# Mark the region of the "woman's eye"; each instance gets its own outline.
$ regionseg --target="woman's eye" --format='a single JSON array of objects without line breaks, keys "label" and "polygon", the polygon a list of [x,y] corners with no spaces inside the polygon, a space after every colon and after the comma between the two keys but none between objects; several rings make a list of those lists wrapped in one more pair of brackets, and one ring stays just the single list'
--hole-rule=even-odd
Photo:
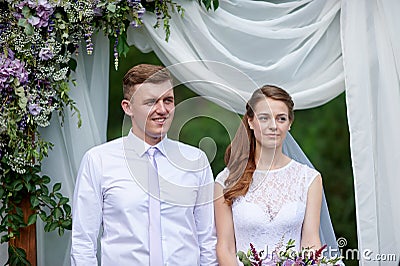
[{"label": "woman's eye", "polygon": [[268,119],[268,117],[264,116],[259,117],[259,120],[262,121],[267,121]]},{"label": "woman's eye", "polygon": [[278,120],[280,122],[286,122],[287,120],[287,118],[285,117],[278,117],[277,121]]}]

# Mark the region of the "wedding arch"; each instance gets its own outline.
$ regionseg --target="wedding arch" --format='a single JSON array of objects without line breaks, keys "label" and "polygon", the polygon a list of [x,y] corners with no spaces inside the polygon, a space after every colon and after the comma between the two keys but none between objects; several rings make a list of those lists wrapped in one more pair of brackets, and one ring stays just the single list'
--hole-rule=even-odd
[{"label": "wedding arch", "polygon": [[[221,73],[206,61],[220,62],[238,69],[253,79],[256,84],[274,83],[282,86],[293,95],[298,110],[322,105],[342,92],[346,92],[347,113],[355,188],[358,241],[360,251],[369,250],[375,254],[397,254],[400,247],[400,209],[396,208],[397,191],[400,186],[396,165],[400,160],[400,141],[397,136],[400,126],[397,119],[400,115],[400,41],[395,29],[400,23],[400,4],[396,0],[374,1],[319,0],[281,1],[219,0],[220,6],[215,12],[208,13],[194,1],[175,1],[184,8],[187,16],[171,13],[169,42],[165,42],[165,30],[152,28],[157,19],[146,13],[142,16],[144,26],[137,29],[130,29],[127,36],[127,44],[136,46],[144,52],[153,50],[166,66],[184,62],[202,62],[189,69],[183,69],[173,74],[180,80],[211,80],[225,85],[234,90],[222,92],[211,86],[193,83],[188,86],[200,95],[213,97],[224,102],[228,99],[238,112],[244,111],[241,103],[235,101],[235,94],[247,98],[255,88],[240,87],[240,82],[227,73]],[[76,103],[84,122],[80,128],[75,127],[79,117],[71,115],[75,110],[66,110],[63,127],[58,126],[60,117],[53,116],[51,125],[40,132],[41,136],[55,144],[50,157],[43,161],[42,171],[63,183],[62,194],[72,197],[74,181],[81,157],[88,148],[105,141],[108,97],[108,58],[108,40],[101,34],[94,36],[95,53],[88,57],[81,51],[77,63],[78,72],[74,73],[77,84],[68,94]],[[38,265],[69,265],[69,232],[60,238],[51,233],[44,233],[38,229]],[[360,262],[364,265],[375,265],[379,263],[363,256]]]}]

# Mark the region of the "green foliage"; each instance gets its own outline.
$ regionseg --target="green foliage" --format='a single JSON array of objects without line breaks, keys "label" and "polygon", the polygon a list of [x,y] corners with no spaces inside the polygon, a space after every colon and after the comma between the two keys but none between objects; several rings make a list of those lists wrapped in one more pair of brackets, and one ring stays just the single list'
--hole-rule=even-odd
[{"label": "green foliage", "polygon": [[6,263],[6,265],[14,266],[18,266],[25,265],[30,266],[31,264],[26,258],[26,252],[22,248],[18,248],[12,245],[9,245],[8,249],[9,257]]},{"label": "green foliage", "polygon": [[[40,176],[40,166],[37,165],[26,169],[25,173],[20,174],[10,171],[0,180],[0,197],[1,201],[0,216],[0,232],[5,233],[1,238],[0,243],[8,242],[13,239],[19,236],[21,228],[34,224],[39,216],[45,224],[44,231],[49,232],[58,229],[59,235],[63,235],[65,229],[70,230],[72,226],[72,222],[71,207],[68,203],[69,199],[60,193],[61,187],[61,183],[55,183],[50,191],[48,186],[51,181],[49,176]],[[10,241],[9,246],[9,261],[10,265],[30,265],[26,260],[25,250],[15,247]],[[25,217],[20,205],[24,199],[29,199],[33,213],[29,217]]]},{"label": "green foliage", "polygon": [[203,3],[203,4],[206,8],[207,11],[211,9],[212,7],[214,11],[215,10],[219,7],[219,1],[217,0],[198,0],[199,3]]},{"label": "green foliage", "polygon": [[[0,190],[1,206],[0,211],[1,215],[0,226],[0,232],[6,232],[7,234],[3,235],[1,239],[1,243],[6,242],[18,236],[19,236],[19,229],[35,223],[38,215],[45,224],[45,231],[48,232],[57,229],[60,235],[63,235],[65,229],[71,230],[72,221],[71,208],[68,203],[69,199],[60,193],[61,187],[61,183],[55,183],[51,190],[47,187],[51,181],[49,176],[40,176],[40,167],[37,165],[26,169],[24,174],[13,173],[5,176],[0,183]],[[33,213],[29,217],[25,217],[20,206],[24,199],[29,199]],[[27,223],[23,222],[27,219]]]}]

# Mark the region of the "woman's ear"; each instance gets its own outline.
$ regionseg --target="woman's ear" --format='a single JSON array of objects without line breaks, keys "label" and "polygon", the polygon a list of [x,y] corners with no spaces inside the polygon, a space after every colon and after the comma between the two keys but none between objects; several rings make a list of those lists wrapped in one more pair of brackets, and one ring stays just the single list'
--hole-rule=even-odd
[{"label": "woman's ear", "polygon": [[125,99],[124,98],[121,102],[121,106],[126,115],[130,116],[134,115],[133,114],[130,107],[131,107],[131,102],[129,100]]},{"label": "woman's ear", "polygon": [[254,130],[253,121],[253,119],[248,118],[248,121],[247,119],[249,126],[249,128],[252,130]]}]

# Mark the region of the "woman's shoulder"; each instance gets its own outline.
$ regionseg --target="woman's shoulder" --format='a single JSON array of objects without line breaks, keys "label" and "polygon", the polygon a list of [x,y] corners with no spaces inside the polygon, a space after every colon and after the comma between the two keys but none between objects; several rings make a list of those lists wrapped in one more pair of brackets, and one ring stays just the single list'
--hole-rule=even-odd
[{"label": "woman's shoulder", "polygon": [[216,176],[215,181],[215,182],[219,184],[224,188],[226,187],[225,184],[225,182],[227,178],[229,175],[229,171],[227,167],[226,167]]},{"label": "woman's shoulder", "polygon": [[306,164],[304,164],[293,159],[292,158],[292,163],[293,167],[296,167],[298,172],[302,173],[305,176],[308,187],[316,177],[320,175],[320,172]]}]

